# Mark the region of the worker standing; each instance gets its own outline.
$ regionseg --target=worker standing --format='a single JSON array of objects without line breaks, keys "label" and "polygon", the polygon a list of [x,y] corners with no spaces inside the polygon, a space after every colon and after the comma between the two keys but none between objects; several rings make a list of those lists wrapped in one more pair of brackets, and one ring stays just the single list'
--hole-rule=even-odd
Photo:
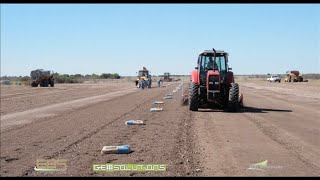
[{"label": "worker standing", "polygon": [[152,81],[151,76],[151,74],[149,74],[148,77],[148,88],[151,88]]},{"label": "worker standing", "polygon": [[140,84],[140,88],[143,90],[144,89],[145,81],[142,77],[139,82]]},{"label": "worker standing", "polygon": [[163,83],[163,82],[161,78],[158,80],[158,87],[160,87],[160,83],[164,84]]}]

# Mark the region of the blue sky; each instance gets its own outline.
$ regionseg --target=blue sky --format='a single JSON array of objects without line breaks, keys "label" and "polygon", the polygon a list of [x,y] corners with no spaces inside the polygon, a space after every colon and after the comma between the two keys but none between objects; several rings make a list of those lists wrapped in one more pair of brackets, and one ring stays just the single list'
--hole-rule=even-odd
[{"label": "blue sky", "polygon": [[283,73],[290,69],[297,69],[304,73],[320,73],[320,4],[314,4],[62,4],[1,4],[1,75],[30,75],[31,70],[39,68],[52,70],[59,73],[74,74],[78,73],[85,74],[118,73],[122,75],[135,75],[138,70],[145,66],[155,75],[162,74],[167,71],[173,74],[189,74],[196,65],[197,56],[200,51],[213,48],[225,50],[230,53],[230,65],[236,74],[250,74]]}]

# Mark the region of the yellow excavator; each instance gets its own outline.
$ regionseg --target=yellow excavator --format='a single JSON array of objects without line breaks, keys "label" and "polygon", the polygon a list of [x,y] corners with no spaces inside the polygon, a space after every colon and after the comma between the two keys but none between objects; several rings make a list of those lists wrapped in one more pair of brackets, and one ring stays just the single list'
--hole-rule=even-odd
[{"label": "yellow excavator", "polygon": [[139,81],[143,81],[144,83],[144,87],[149,87],[150,89],[151,85],[151,80],[150,82],[151,78],[149,72],[144,66],[143,69],[144,70],[139,70],[137,79],[135,81],[136,86],[140,88],[141,84],[140,85]]},{"label": "yellow excavator", "polygon": [[296,70],[291,70],[293,71],[288,71],[286,72],[286,76],[284,82],[302,82],[304,81],[303,76],[300,72]]}]

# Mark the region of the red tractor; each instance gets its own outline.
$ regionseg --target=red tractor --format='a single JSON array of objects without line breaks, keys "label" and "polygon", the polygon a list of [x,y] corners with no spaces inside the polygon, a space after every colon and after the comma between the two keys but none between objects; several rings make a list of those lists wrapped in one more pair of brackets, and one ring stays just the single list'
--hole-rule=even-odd
[{"label": "red tractor", "polygon": [[198,59],[197,67],[192,71],[190,87],[188,101],[189,110],[194,111],[198,111],[199,108],[213,108],[222,109],[225,111],[235,112],[239,110],[239,108],[243,106],[243,96],[239,92],[239,85],[234,82],[234,76],[231,68],[228,67],[228,53],[224,51],[217,51],[214,49],[212,50],[207,50],[199,54]]}]

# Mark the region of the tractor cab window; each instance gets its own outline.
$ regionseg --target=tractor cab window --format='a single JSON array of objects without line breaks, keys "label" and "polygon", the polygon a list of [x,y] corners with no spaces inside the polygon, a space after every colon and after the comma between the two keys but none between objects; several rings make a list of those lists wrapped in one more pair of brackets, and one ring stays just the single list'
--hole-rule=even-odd
[{"label": "tractor cab window", "polygon": [[213,69],[213,63],[214,57],[212,56],[202,56],[201,66],[201,70],[205,70],[204,71],[210,68]]},{"label": "tractor cab window", "polygon": [[[213,69],[214,67],[214,57],[212,56],[202,56],[201,66],[201,70]],[[226,61],[225,56],[216,56],[216,62],[215,67],[216,65],[218,69],[220,72],[224,71],[222,72],[226,71],[227,67],[226,66]]]},{"label": "tractor cab window", "polygon": [[226,69],[226,65],[225,56],[218,56],[217,58],[216,56],[216,61],[218,68],[220,72],[225,72],[227,68]]},{"label": "tractor cab window", "polygon": [[143,77],[147,77],[148,75],[148,71],[139,71],[139,76]]}]

